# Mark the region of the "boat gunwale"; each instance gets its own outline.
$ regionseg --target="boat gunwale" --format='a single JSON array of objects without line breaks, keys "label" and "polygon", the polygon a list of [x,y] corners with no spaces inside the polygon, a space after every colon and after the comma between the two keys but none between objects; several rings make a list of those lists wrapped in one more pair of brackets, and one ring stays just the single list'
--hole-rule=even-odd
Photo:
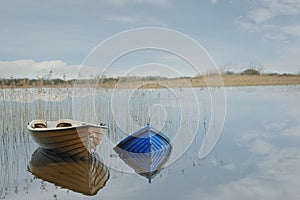
[{"label": "boat gunwale", "polygon": [[[69,130],[75,129],[90,128],[97,128],[108,129],[108,127],[106,126],[93,124],[91,123],[84,122],[73,120],[65,120],[68,122],[72,123],[72,122],[76,124],[71,126],[65,127],[54,127],[38,128],[34,128],[32,127],[33,123],[37,120],[32,120],[32,121],[28,123],[27,128],[29,131],[36,132],[58,131]],[[45,121],[48,123],[53,123],[61,121],[63,121],[64,120],[59,120],[57,121]]]},{"label": "boat gunwale", "polygon": [[128,142],[134,139],[135,138],[148,138],[146,137],[138,137],[144,133],[149,131],[159,136],[168,143],[171,143],[171,140],[168,138],[169,137],[160,131],[154,128],[149,124],[146,125],[146,126],[137,131],[130,135],[129,135],[122,140],[117,144],[117,147],[122,148],[119,146],[123,145]]}]

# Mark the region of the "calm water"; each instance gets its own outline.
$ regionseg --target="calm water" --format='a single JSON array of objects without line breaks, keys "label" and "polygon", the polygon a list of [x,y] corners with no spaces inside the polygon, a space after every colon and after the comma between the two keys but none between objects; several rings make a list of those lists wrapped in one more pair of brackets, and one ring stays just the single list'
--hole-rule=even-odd
[{"label": "calm water", "polygon": [[[300,105],[300,86],[276,86],[272,87],[246,87],[226,88],[227,102],[227,111],[225,125],[220,139],[211,153],[204,159],[199,159],[199,148],[210,124],[211,108],[208,90],[196,89],[199,110],[195,110],[195,102],[191,95],[190,89],[178,89],[174,92],[165,89],[157,90],[121,91],[114,94],[108,90],[95,92],[87,90],[83,91],[77,96],[72,98],[72,89],[52,89],[4,90],[0,91],[0,109],[1,113],[0,138],[0,199],[108,199],[231,199],[298,199],[300,195],[299,187],[300,183]],[[102,168],[107,165],[109,171],[109,178],[104,186],[93,196],[89,196],[60,187],[36,177],[29,172],[28,167],[36,158],[37,145],[32,140],[26,129],[27,122],[36,118],[42,118],[48,120],[56,120],[60,118],[76,118],[80,120],[95,122],[104,122],[110,127],[110,131],[98,149],[96,163]],[[185,146],[175,142],[174,148],[170,159],[163,169],[153,178],[151,185],[146,178],[138,174],[121,160],[113,150],[114,145],[127,135],[145,125],[148,121],[161,130],[174,141],[179,134],[183,142],[193,142],[185,152]],[[183,152],[182,156],[177,160],[178,152]],[[219,123],[211,126],[221,126]]]}]

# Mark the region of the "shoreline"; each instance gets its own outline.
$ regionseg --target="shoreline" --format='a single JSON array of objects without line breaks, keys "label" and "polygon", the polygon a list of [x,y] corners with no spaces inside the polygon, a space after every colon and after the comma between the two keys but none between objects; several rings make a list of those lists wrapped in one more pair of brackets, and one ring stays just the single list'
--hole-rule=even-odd
[{"label": "shoreline", "polygon": [[209,75],[210,76],[198,77],[187,77],[163,79],[149,80],[141,80],[128,78],[103,80],[100,81],[96,80],[84,80],[85,82],[80,81],[80,84],[74,85],[74,82],[66,84],[44,85],[15,85],[5,86],[1,85],[1,89],[26,88],[70,88],[75,86],[79,88],[83,87],[112,88],[128,89],[132,88],[147,89],[170,88],[180,88],[195,87],[203,88],[208,86],[211,87],[231,87],[254,86],[264,86],[287,85],[300,85],[300,75],[290,75],[222,75],[222,81],[220,82],[219,76]]}]

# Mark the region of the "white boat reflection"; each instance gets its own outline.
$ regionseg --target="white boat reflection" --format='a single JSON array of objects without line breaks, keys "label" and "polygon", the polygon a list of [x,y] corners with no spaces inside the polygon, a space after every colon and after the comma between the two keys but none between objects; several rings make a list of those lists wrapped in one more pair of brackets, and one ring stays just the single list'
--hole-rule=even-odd
[{"label": "white boat reflection", "polygon": [[29,171],[34,175],[42,180],[50,182],[58,186],[72,190],[72,191],[81,193],[87,195],[95,195],[99,190],[105,186],[110,176],[109,170],[107,166],[101,162],[97,154],[94,153],[90,155],[89,159],[82,160],[77,157],[65,157],[56,155],[56,154],[42,148],[38,148],[33,154],[30,162],[28,166]]}]

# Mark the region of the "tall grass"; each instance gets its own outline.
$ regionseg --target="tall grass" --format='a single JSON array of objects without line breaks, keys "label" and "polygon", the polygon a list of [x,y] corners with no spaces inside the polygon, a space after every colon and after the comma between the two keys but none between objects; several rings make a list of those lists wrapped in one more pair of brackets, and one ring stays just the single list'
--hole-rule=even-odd
[{"label": "tall grass", "polygon": [[32,176],[28,173],[26,173],[27,165],[31,157],[31,154],[37,146],[31,139],[27,130],[26,129],[27,123],[33,119],[38,119],[55,120],[59,118],[70,118],[71,116],[70,106],[72,89],[37,88],[31,89],[18,89],[12,88],[10,89],[0,89],[0,117],[1,121],[0,134],[0,185],[0,199],[4,198],[5,194],[11,191],[18,192],[21,190],[28,190],[29,184],[32,180]]},{"label": "tall grass", "polygon": [[[1,121],[0,134],[0,199],[5,197],[7,193],[12,192],[18,193],[21,190],[28,191],[33,181],[32,175],[26,171],[31,155],[38,146],[32,140],[26,128],[28,122],[34,119],[56,120],[64,118],[69,118],[96,123],[104,122],[109,126],[110,130],[107,135],[107,139],[114,144],[133,132],[144,126],[149,122],[156,128],[160,129],[172,139],[180,133],[182,138],[190,136],[189,131],[200,122],[195,120],[198,113],[190,106],[196,102],[191,102],[189,89],[174,89],[178,92],[174,93],[167,89],[120,89],[120,90],[97,88],[56,88],[44,88],[41,86],[36,88],[20,88],[0,89],[0,117]],[[112,149],[105,149],[105,144],[101,150],[104,156],[111,155]],[[201,99],[202,103],[200,109],[207,105],[207,100]],[[198,89],[198,97],[208,91]],[[178,132],[181,127],[184,131]],[[203,116],[200,117],[204,120]]]}]

